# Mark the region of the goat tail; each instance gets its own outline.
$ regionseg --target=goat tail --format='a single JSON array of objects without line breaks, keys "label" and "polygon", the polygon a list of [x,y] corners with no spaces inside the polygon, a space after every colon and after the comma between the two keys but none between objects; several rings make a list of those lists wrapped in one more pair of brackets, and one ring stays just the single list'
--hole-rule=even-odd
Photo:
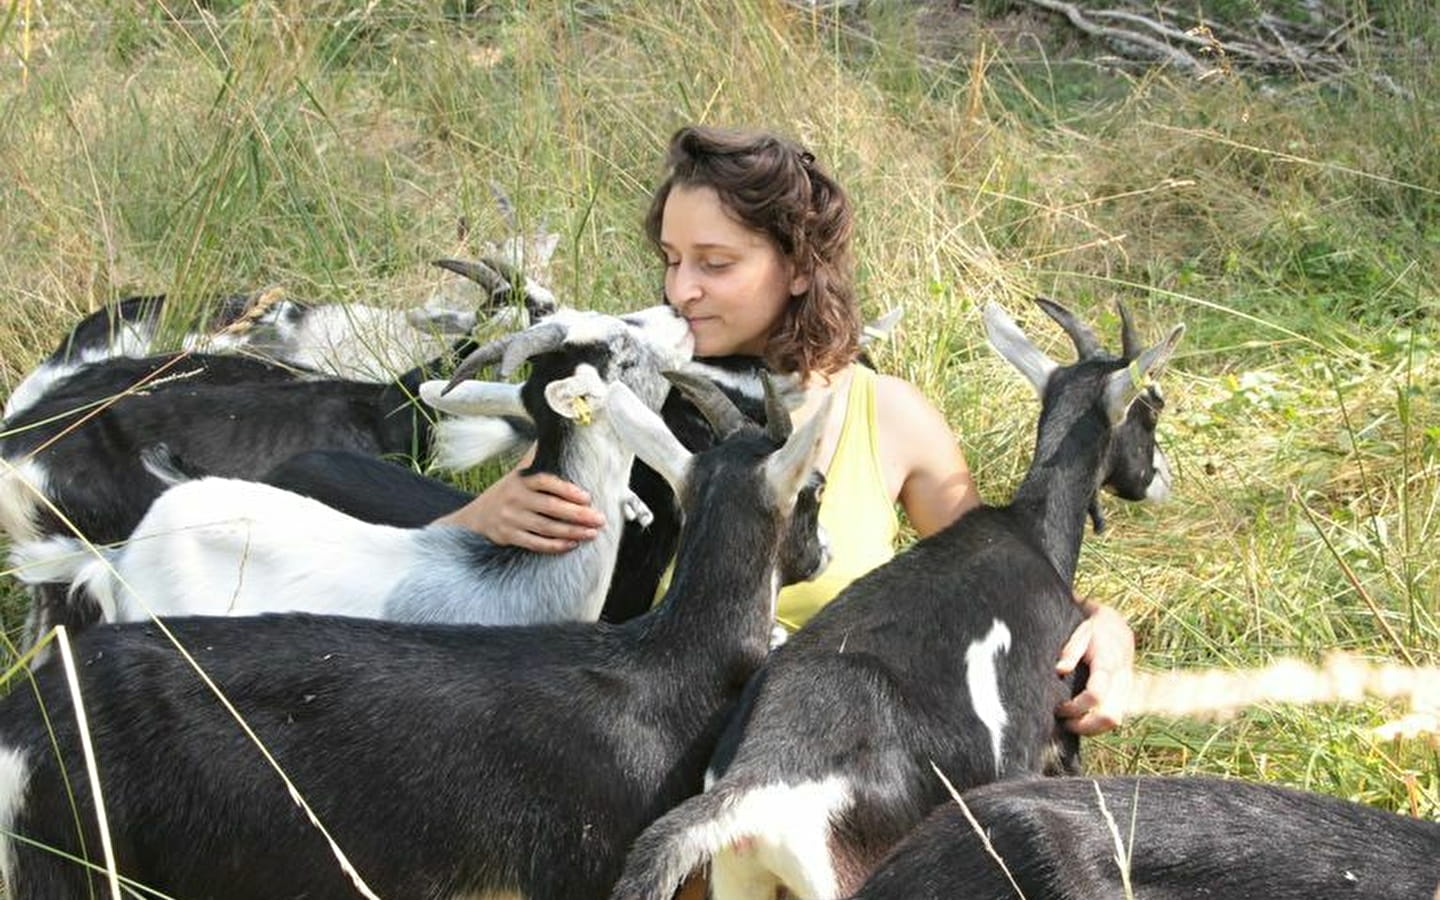
[{"label": "goat tail", "polygon": [[721,780],[706,792],[690,798],[655,821],[636,839],[626,859],[624,870],[611,895],[611,900],[670,900],[689,874],[726,848],[757,830],[745,817],[740,803],[750,786],[734,781]]},{"label": "goat tail", "polygon": [[118,613],[114,595],[113,558],[118,551],[93,545],[73,537],[53,536],[48,538],[18,543],[10,549],[9,561],[13,574],[22,582],[30,585],[53,584],[69,584],[69,595],[72,599],[83,592],[98,606],[105,621],[113,621]]}]

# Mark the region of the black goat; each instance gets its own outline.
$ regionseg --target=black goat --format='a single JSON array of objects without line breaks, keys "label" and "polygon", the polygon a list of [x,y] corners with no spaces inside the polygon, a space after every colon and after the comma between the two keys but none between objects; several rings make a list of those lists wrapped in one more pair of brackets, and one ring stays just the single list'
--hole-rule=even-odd
[{"label": "black goat", "polygon": [[[622,384],[606,399],[610,414],[650,465],[670,478],[687,514],[674,580],[659,608],[622,626],[570,624],[525,627],[425,626],[301,615],[175,619],[167,623],[254,728],[365,880],[384,897],[520,896],[536,900],[603,898],[621,869],[625,848],[648,822],[699,788],[706,758],[746,679],[765,656],[778,584],[811,576],[825,564],[814,500],[820,478],[811,471],[824,415],[789,436],[787,416],[774,415],[769,436],[740,423],[738,414],[706,399],[727,438],[693,458]],[[351,899],[355,888],[256,751],[153,624],[93,627],[75,640],[81,681],[121,873],[173,897]],[[92,873],[44,847],[92,859],[100,846],[65,677],[54,659],[35,673],[35,690],[19,689],[0,701],[0,824],[8,887],[15,900],[68,900],[85,895]],[[71,814],[65,774],[81,815]]]},{"label": "black goat", "polygon": [[855,896],[855,900],[1009,900],[1020,895],[1033,900],[1091,900],[1132,896],[1155,900],[1253,900],[1311,900],[1322,897],[1362,897],[1368,900],[1433,900],[1440,895],[1440,825],[1323,795],[1256,783],[1200,777],[1124,777],[1021,780],[983,786],[962,795],[974,825],[956,803],[942,805],[894,850]]},{"label": "black goat", "polygon": [[1044,398],[1030,470],[1008,507],[979,507],[853,583],[774,653],[750,684],[711,762],[711,787],[659,820],[637,842],[613,898],[668,898],[691,870],[711,860],[711,888],[716,899],[770,896],[781,886],[803,900],[841,897],[858,886],[884,853],[944,798],[931,761],[962,787],[1078,764],[1078,738],[1058,728],[1054,708],[1080,687],[1054,675],[1060,648],[1082,619],[1071,590],[1087,510],[1101,484],[1126,488],[1136,500],[1150,489],[1121,470],[1135,465],[1154,476],[1154,430],[1136,429],[1137,448],[1123,448],[1115,433],[1135,402],[1159,402],[1141,383],[1165,363],[1184,329],[1132,360],[1101,354],[1092,334],[1057,304],[1042,299],[1041,306],[1074,337],[1082,358],[1061,368],[1035,347],[994,303],[983,314],[991,343],[1031,380]]}]

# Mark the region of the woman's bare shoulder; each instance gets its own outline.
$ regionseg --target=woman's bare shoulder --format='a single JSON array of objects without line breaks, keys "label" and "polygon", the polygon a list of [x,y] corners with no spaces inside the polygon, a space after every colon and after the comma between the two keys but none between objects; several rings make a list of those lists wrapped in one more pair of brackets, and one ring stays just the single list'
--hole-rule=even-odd
[{"label": "woman's bare shoulder", "polygon": [[949,427],[941,413],[919,388],[905,379],[895,376],[876,373],[875,388],[877,419],[884,426],[907,428],[911,427],[944,428],[948,433]]},{"label": "woman's bare shoulder", "polygon": [[879,452],[893,491],[897,495],[912,523],[923,536],[947,525],[961,512],[978,503],[972,478],[954,433],[944,416],[919,388],[904,379],[880,374],[876,381],[876,410]]}]

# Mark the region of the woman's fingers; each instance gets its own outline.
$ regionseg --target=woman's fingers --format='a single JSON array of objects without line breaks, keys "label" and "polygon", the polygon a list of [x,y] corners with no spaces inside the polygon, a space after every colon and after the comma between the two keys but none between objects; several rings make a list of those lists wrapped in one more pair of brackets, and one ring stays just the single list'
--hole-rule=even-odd
[{"label": "woman's fingers", "polygon": [[439,521],[471,528],[497,544],[514,546],[540,553],[560,553],[570,550],[580,542],[593,539],[606,522],[604,516],[590,505],[590,495],[579,487],[551,473],[520,474],[519,469],[508,472],[463,508],[443,517]]},{"label": "woman's fingers", "polygon": [[1085,689],[1074,697],[1060,704],[1056,712],[1069,730],[1079,735],[1093,735],[1113,729],[1122,721],[1133,683],[1134,635],[1124,618],[1112,608],[1097,604],[1086,604],[1089,614],[1067,642],[1057,663],[1057,674],[1068,675],[1082,661],[1087,664],[1089,671]]}]

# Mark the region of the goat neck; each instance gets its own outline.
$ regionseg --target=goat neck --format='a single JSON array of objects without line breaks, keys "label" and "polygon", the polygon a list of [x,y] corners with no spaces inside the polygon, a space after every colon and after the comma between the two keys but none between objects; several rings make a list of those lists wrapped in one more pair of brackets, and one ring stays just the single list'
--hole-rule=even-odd
[{"label": "goat neck", "polygon": [[776,501],[764,494],[770,489],[762,480],[746,477],[733,470],[754,468],[750,461],[769,452],[774,444],[756,434],[733,438],[698,458],[691,484],[681,502],[685,513],[672,580],[649,626],[650,635],[668,646],[684,648],[686,653],[734,648],[737,643],[748,666],[758,665],[767,649],[778,581],[778,550],[783,524],[775,515]]},{"label": "goat neck", "polygon": [[622,505],[628,491],[627,478],[635,456],[611,435],[608,425],[598,421],[586,422],[560,415],[550,408],[544,395],[545,386],[571,375],[582,366],[604,366],[604,350],[596,348],[592,359],[587,359],[588,351],[571,349],[565,353],[548,353],[532,358],[532,373],[521,390],[522,401],[536,427],[535,456],[524,474],[549,473],[579,486],[590,494],[590,505],[604,516],[608,524],[593,540],[582,541],[566,555],[573,556],[577,571],[595,571],[594,585],[602,597],[612,577],[624,513]]},{"label": "goat neck", "polygon": [[1094,385],[1121,366],[1113,361],[1091,361],[1056,370],[1045,390],[1031,465],[1010,505],[1023,513],[1016,520],[1026,529],[1067,583],[1073,582],[1087,515],[1105,475],[1104,467],[1110,451],[1110,425],[1096,398],[1102,391]]},{"label": "goat neck", "polygon": [[[749,423],[731,427],[715,447],[696,455],[686,450],[655,414],[640,407],[620,385],[611,395],[610,409],[615,426],[631,434],[636,454],[665,478],[676,494],[685,516],[672,582],[658,609],[641,624],[660,647],[708,648],[696,655],[698,667],[714,670],[716,656],[730,654],[742,679],[764,658],[784,559],[787,577],[813,577],[826,563],[825,546],[814,505],[798,503],[799,495],[813,489],[815,456],[832,398],[826,398],[818,415],[792,433],[786,415],[762,433]],[[702,378],[675,375],[671,378],[716,427],[743,418],[715,385]],[[767,386],[767,404],[775,406],[773,386]]]}]

